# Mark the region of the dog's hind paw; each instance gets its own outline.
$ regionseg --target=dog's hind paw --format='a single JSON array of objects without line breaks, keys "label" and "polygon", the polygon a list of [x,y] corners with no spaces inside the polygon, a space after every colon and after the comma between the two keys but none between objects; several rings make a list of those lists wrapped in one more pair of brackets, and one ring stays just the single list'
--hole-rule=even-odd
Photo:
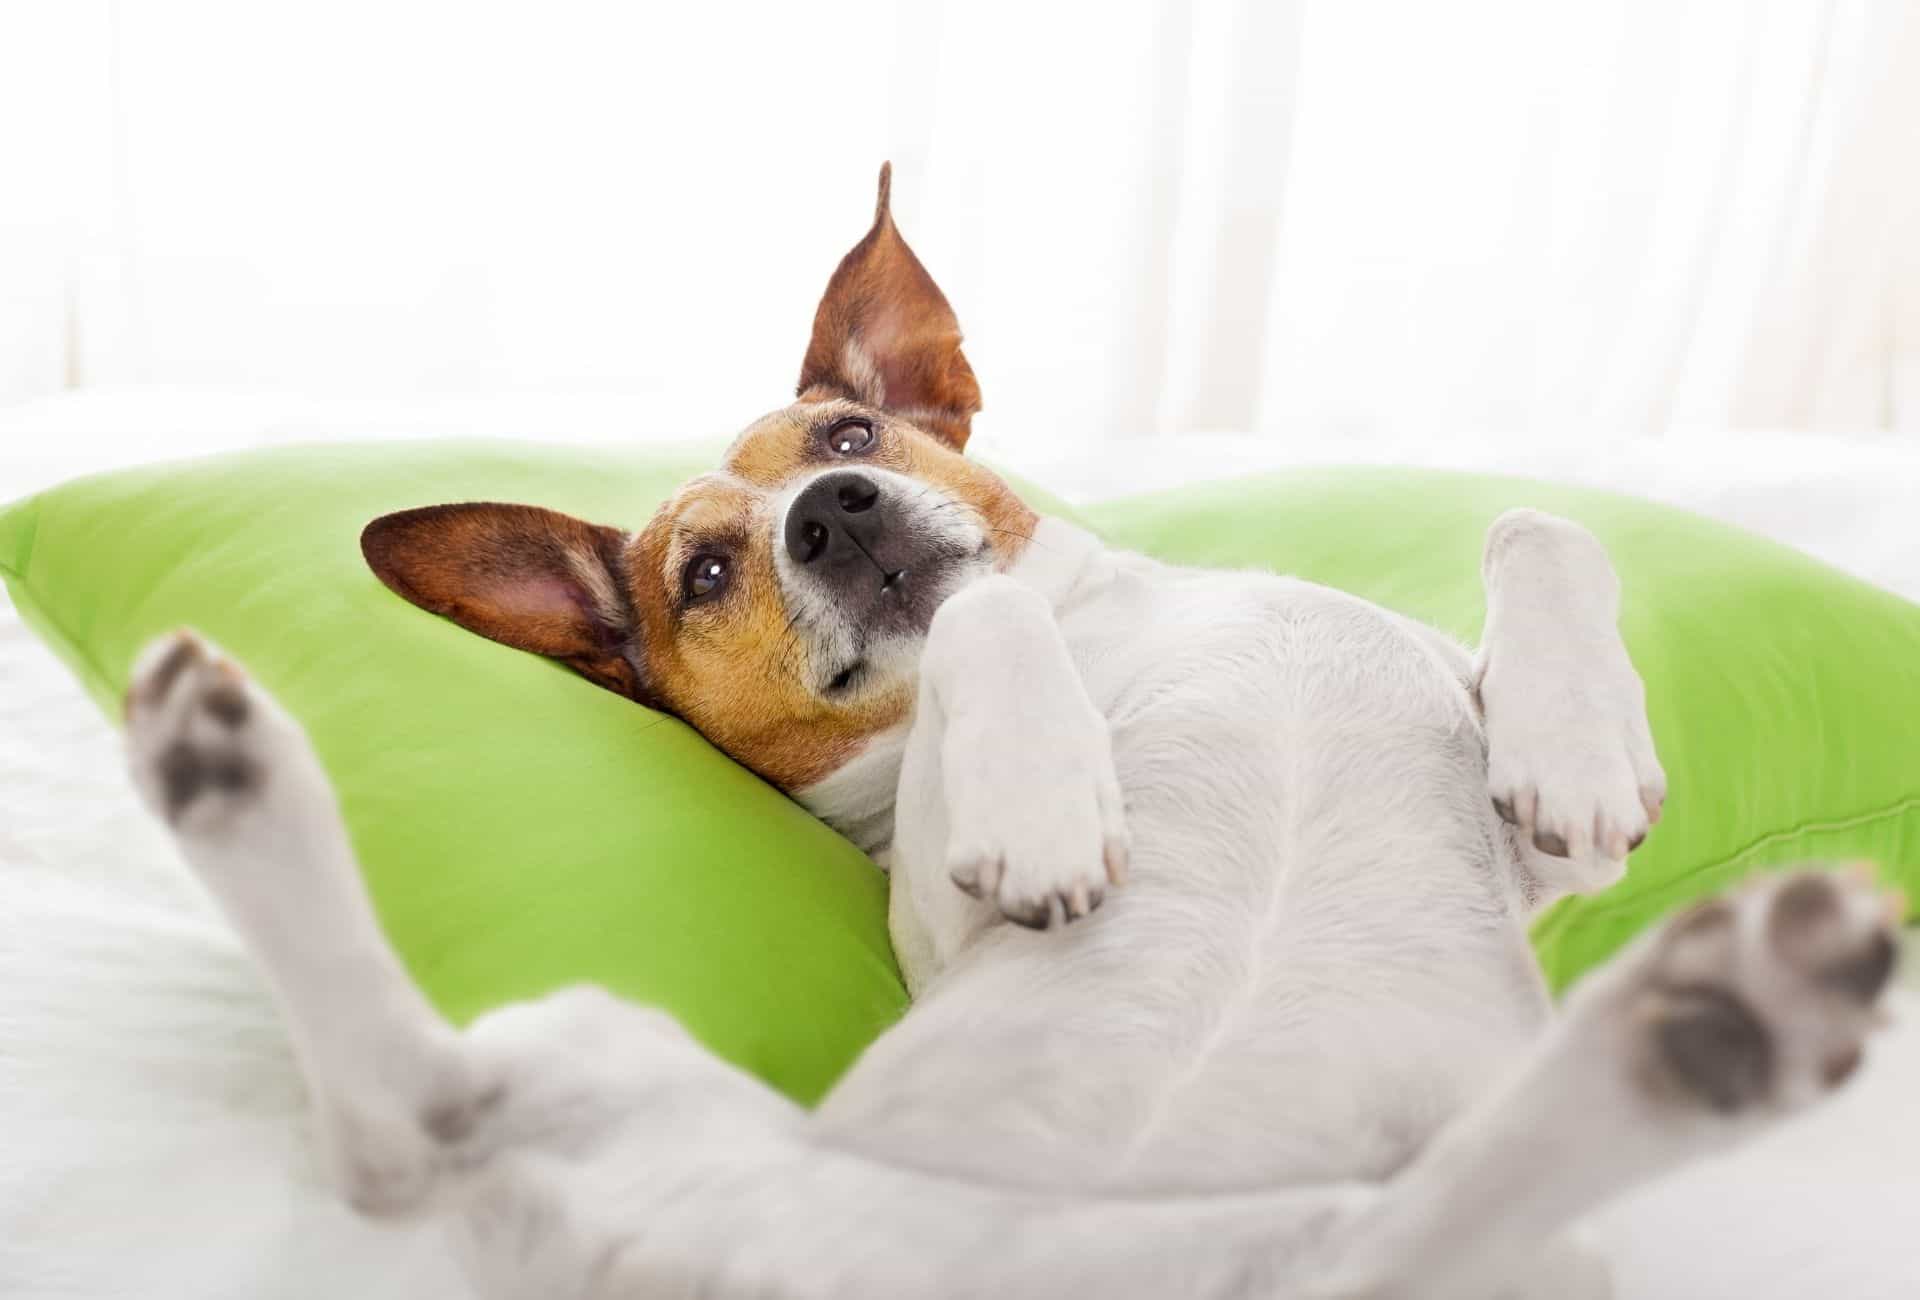
[{"label": "dog's hind paw", "polygon": [[1875,888],[1865,874],[1800,871],[1767,877],[1732,894],[1702,903],[1676,917],[1650,939],[1626,974],[1626,1010],[1634,1037],[1633,1070],[1650,1094],[1668,1101],[1726,1115],[1788,1112],[1819,1099],[1850,1077],[1861,1061],[1865,1038],[1881,1021],[1876,1007],[1895,967],[1899,900]]},{"label": "dog's hind paw", "polygon": [[239,667],[198,634],[183,630],[156,640],[138,658],[124,702],[128,753],[135,784],[153,811],[182,834],[215,834],[243,819],[246,811],[301,798],[302,790],[314,788],[331,798],[301,729]]}]

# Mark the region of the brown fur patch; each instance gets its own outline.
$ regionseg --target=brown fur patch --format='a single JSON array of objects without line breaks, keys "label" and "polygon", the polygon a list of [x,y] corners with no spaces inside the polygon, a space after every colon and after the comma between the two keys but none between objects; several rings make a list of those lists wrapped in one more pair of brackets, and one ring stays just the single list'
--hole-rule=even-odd
[{"label": "brown fur patch", "polygon": [[742,482],[761,490],[775,490],[812,466],[824,462],[826,449],[816,436],[823,424],[829,425],[838,413],[855,414],[861,409],[850,401],[832,399],[818,403],[801,402],[759,418],[734,440],[723,457],[725,470]]},{"label": "brown fur patch", "polygon": [[969,438],[971,416],[981,408],[979,386],[961,348],[962,337],[958,321],[946,299],[899,232],[890,212],[890,163],[881,168],[874,220],[868,234],[841,260],[820,302],[796,391],[803,401],[834,394],[908,413],[923,430],[959,450]]},{"label": "brown fur patch", "polygon": [[[742,482],[776,492],[804,471],[840,464],[852,467],[868,463],[933,485],[977,510],[1005,564],[1022,551],[1039,518],[996,474],[968,458],[946,440],[904,419],[840,397],[801,402],[759,420],[737,439],[726,454],[726,469]],[[851,418],[866,420],[877,434],[872,450],[856,459],[839,460],[827,448],[824,434],[840,421]]]},{"label": "brown fur patch", "polygon": [[613,571],[625,547],[625,533],[537,507],[488,503],[429,506],[382,516],[363,529],[361,544],[365,560],[384,584],[405,598],[493,640],[562,660],[581,674],[621,694],[639,698],[642,684],[624,653],[631,617],[618,583],[597,581]]}]

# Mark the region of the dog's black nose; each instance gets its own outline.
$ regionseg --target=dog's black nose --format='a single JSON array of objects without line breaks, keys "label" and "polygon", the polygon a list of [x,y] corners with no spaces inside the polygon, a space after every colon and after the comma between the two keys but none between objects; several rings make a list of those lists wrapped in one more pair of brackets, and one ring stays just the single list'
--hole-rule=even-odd
[{"label": "dog's black nose", "polygon": [[859,514],[870,510],[879,497],[879,488],[864,477],[850,474],[848,478],[836,485],[834,496],[839,507],[845,514]]},{"label": "dog's black nose", "polygon": [[843,470],[820,475],[794,500],[787,514],[784,535],[788,553],[798,565],[810,565],[844,549],[865,552],[870,560],[883,530],[882,512],[875,509],[882,497],[877,482],[855,470]]}]

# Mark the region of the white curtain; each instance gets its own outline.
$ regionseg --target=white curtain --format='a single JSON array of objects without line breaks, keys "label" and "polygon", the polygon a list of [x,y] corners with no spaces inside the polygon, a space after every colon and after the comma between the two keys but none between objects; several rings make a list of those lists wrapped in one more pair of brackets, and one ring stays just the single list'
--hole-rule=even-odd
[{"label": "white curtain", "polygon": [[1560,440],[1725,427],[1920,429],[1920,7],[1901,0],[1649,0],[1645,3],[1114,0],[1097,5],[921,0],[692,5],[98,0],[11,0],[0,22],[0,399],[128,385],[355,394],[597,392],[642,399],[650,421],[704,434],[737,425],[790,389],[815,298],[836,258],[864,229],[877,162],[892,157],[900,222],[960,312],[985,392],[982,432],[1053,444],[1231,429],[1316,441],[1490,430]]}]

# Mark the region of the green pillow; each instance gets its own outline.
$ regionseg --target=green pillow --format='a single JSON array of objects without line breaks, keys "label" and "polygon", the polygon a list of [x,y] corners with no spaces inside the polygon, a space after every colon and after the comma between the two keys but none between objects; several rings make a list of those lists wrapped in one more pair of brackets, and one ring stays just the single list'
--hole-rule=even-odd
[{"label": "green pillow", "polygon": [[[284,449],[126,471],[71,483],[0,512],[0,570],[20,610],[116,717],[131,657],[154,634],[190,623],[229,649],[305,723],[334,781],[383,922],[423,988],[455,1020],[583,978],[673,1011],[708,1045],[803,1101],[813,1100],[906,1003],[886,940],[883,878],[852,847],[671,719],[643,711],[557,666],[469,634],[394,597],[363,566],[357,536],[366,521],[389,510],[455,499],[519,500],[636,527],[681,480],[718,462],[716,449],[639,454],[486,442]],[[1671,791],[1668,814],[1614,891],[1557,907],[1540,925],[1541,956],[1558,982],[1597,960],[1650,918],[1755,866],[1807,856],[1866,856],[1910,868],[1920,855],[1920,771],[1904,740],[1920,705],[1920,609],[1778,546],[1681,513],[1608,495],[1518,481],[1415,472],[1347,470],[1289,474],[1101,506],[1080,516],[1119,544],[1198,564],[1271,566],[1360,593],[1471,639],[1481,617],[1478,552],[1486,524],[1507,505],[1532,504],[1583,520],[1609,544],[1626,586],[1623,624],[1643,674]]]},{"label": "green pillow", "polygon": [[425,443],[275,450],[131,470],[69,483],[0,513],[0,570],[19,609],[115,718],[136,650],[163,630],[192,624],[233,654],[305,725],[333,782],[382,922],[422,988],[455,1021],[583,979],[673,1011],[708,1046],[804,1102],[814,1100],[907,1003],[886,936],[884,878],[858,850],[674,719],[642,710],[553,663],[477,637],[392,595],[363,562],[359,531],[379,513],[435,502],[484,499],[532,501],[601,522],[640,526],[679,482],[718,463],[717,449],[640,455],[502,444]]},{"label": "green pillow", "polygon": [[1211,566],[1266,566],[1360,595],[1474,643],[1485,611],[1478,565],[1486,526],[1507,507],[1530,505],[1581,522],[1606,545],[1623,584],[1621,627],[1646,687],[1651,726],[1670,787],[1665,816],[1630,862],[1627,878],[1601,895],[1566,899],[1540,918],[1535,946],[1551,981],[1561,987],[1665,912],[1767,866],[1813,858],[1873,858],[1913,897],[1920,897],[1920,607],[1781,545],[1678,510],[1603,492],[1517,479],[1419,470],[1330,469],[1290,472],[1104,504],[1084,511],[1084,519],[1113,543],[1179,562]]}]

